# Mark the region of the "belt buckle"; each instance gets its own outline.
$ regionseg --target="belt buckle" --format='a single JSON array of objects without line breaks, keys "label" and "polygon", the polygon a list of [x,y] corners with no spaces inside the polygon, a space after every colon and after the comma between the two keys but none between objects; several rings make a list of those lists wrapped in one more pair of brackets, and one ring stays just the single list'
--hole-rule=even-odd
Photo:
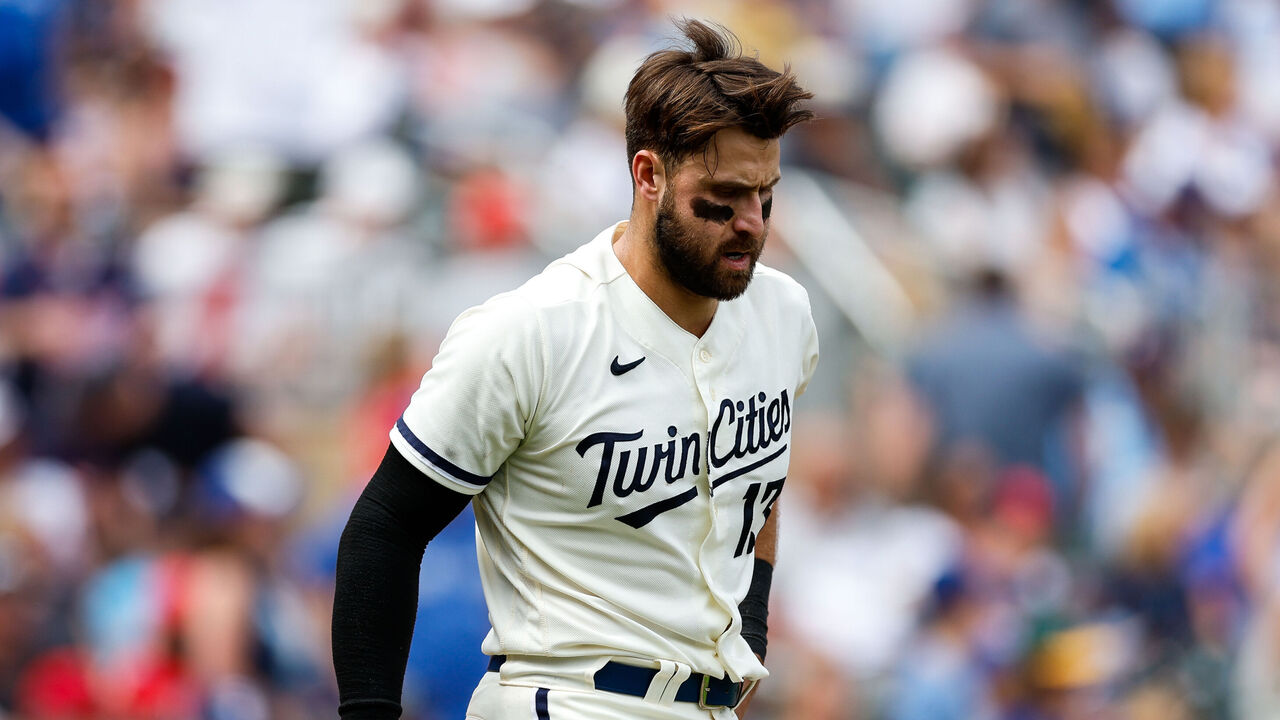
[{"label": "belt buckle", "polygon": [[731,707],[735,711],[750,694],[759,681],[758,679],[753,679],[739,684],[740,691],[738,697]]},{"label": "belt buckle", "polygon": [[706,701],[709,691],[711,677],[707,674],[702,674],[702,678],[699,690],[698,699],[698,708],[705,710],[710,710],[722,707],[718,705],[708,705]]},{"label": "belt buckle", "polygon": [[703,674],[698,696],[698,707],[703,710],[711,710],[723,707],[728,707],[733,710],[737,709],[758,683],[758,679],[754,679],[740,683],[735,684],[738,688],[738,693],[736,698],[731,705],[711,705],[707,703],[707,697],[709,692],[711,679],[709,675]]}]

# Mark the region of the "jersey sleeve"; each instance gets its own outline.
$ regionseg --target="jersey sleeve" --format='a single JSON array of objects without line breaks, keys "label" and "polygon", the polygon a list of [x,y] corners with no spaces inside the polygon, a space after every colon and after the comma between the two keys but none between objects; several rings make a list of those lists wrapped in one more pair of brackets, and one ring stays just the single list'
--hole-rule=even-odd
[{"label": "jersey sleeve", "polygon": [[471,495],[481,492],[524,438],[539,396],[545,367],[542,336],[535,311],[506,294],[465,312],[453,323],[437,355],[407,407],[390,432],[391,444],[419,469],[446,487]]},{"label": "jersey sleeve", "polygon": [[819,344],[817,331],[807,293],[801,288],[803,298],[801,323],[800,321],[801,374],[796,391],[796,397],[802,396],[817,367],[819,356]]}]

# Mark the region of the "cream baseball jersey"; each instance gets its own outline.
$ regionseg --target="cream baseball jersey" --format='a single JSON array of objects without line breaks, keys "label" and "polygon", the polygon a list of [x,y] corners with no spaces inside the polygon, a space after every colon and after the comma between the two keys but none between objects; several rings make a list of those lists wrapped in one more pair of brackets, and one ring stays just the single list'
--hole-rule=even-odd
[{"label": "cream baseball jersey", "polygon": [[751,583],[754,541],[787,477],[793,410],[817,363],[817,339],[806,292],[788,276],[761,265],[743,296],[721,304],[701,339],[676,326],[629,277],[611,246],[626,224],[619,223],[522,285],[458,316],[405,412],[390,433],[395,448],[432,479],[460,492],[473,494],[480,567],[492,628],[482,647],[490,655],[663,660],[686,664],[694,671],[738,681],[768,675],[739,633],[738,607]]}]

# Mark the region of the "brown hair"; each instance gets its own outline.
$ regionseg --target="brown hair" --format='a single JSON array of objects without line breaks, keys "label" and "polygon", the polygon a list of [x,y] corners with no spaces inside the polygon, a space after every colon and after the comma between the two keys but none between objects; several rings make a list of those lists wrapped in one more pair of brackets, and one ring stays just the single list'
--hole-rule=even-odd
[{"label": "brown hair", "polygon": [[813,96],[798,85],[788,66],[781,73],[767,67],[755,57],[743,56],[739,39],[723,26],[712,26],[696,20],[677,20],[678,29],[694,44],[692,50],[669,49],[652,53],[643,61],[630,82],[625,98],[627,152],[629,161],[641,149],[651,149],[667,164],[678,164],[696,152],[704,150],[717,131],[735,126],[761,139],[777,139],[793,125],[811,119],[814,113],[797,105]]}]

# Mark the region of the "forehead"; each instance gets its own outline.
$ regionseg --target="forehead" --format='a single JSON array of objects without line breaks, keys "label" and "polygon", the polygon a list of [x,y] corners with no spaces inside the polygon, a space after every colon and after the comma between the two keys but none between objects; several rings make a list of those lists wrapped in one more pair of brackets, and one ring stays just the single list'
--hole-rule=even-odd
[{"label": "forehead", "polygon": [[681,164],[676,173],[677,184],[707,187],[718,184],[728,184],[762,188],[773,184],[779,177],[780,152],[778,139],[764,140],[737,128],[729,128],[717,132],[708,144],[705,152],[694,153]]}]

